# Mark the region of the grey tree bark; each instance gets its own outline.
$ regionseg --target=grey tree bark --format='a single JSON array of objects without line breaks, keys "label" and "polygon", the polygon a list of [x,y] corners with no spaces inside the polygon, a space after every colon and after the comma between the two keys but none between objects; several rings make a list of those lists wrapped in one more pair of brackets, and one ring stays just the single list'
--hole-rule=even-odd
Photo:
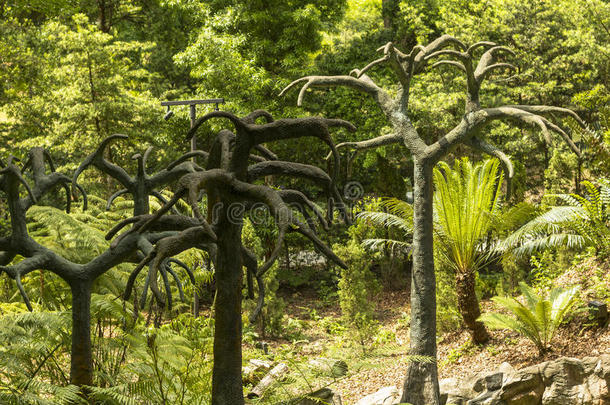
[{"label": "grey tree bark", "polygon": [[[384,55],[361,69],[354,69],[349,75],[329,76],[308,76],[295,80],[281,92],[280,97],[295,86],[301,86],[296,104],[301,105],[307,90],[313,87],[346,86],[366,94],[374,99],[393,128],[393,133],[358,142],[345,142],[337,145],[337,149],[347,148],[359,151],[396,143],[403,145],[414,161],[414,224],[411,305],[411,354],[419,356],[410,362],[405,379],[402,401],[418,405],[436,405],[439,401],[439,394],[436,355],[436,300],[433,246],[432,209],[432,169],[435,164],[459,144],[469,145],[500,160],[507,174],[508,188],[514,172],[510,159],[499,149],[481,139],[482,128],[496,120],[511,120],[539,127],[550,143],[550,130],[562,137],[576,154],[581,154],[566,132],[544,116],[551,114],[571,117],[584,126],[577,114],[567,109],[557,107],[516,105],[490,108],[481,108],[479,98],[479,93],[483,80],[498,69],[513,69],[513,64],[495,62],[499,53],[513,53],[507,48],[485,40],[469,46],[446,34],[426,45],[417,45],[408,53],[403,53],[391,42],[379,48]],[[413,77],[428,68],[432,69],[443,65],[457,68],[466,75],[465,111],[457,125],[450,131],[431,144],[427,144],[419,134],[409,115],[410,84]],[[380,87],[365,73],[369,70],[380,66],[386,67],[396,78],[397,90],[395,98]],[[428,67],[429,60],[437,61]]]},{"label": "grey tree bark", "polygon": [[90,319],[91,286],[89,280],[79,282],[75,282],[71,285],[72,297],[72,336],[71,359],[70,383],[79,386],[89,386],[93,385],[93,363],[91,342]]}]

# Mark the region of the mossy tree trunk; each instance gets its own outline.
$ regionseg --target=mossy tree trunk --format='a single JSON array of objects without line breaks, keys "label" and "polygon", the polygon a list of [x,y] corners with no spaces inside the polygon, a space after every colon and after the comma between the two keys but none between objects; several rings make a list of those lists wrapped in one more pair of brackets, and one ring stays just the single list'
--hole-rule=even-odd
[{"label": "mossy tree trunk", "polygon": [[79,386],[91,386],[93,383],[93,372],[90,321],[91,282],[87,280],[76,281],[71,284],[72,298],[72,331],[71,360],[70,383]]}]

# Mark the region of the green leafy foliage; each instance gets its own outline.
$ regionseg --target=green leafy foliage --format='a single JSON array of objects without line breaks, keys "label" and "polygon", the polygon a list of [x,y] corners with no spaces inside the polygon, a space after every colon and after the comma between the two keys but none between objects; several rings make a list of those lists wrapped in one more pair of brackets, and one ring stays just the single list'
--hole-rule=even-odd
[{"label": "green leafy foliage", "polygon": [[374,315],[374,306],[371,299],[379,290],[379,285],[375,283],[370,272],[366,252],[356,241],[352,240],[345,246],[334,246],[333,250],[348,264],[348,269],[342,269],[338,285],[339,302],[344,319],[350,325],[363,352],[366,353],[377,332],[378,327]]},{"label": "green leafy foliage", "polygon": [[506,238],[499,247],[504,250],[509,250],[517,255],[529,255],[536,251],[549,248],[566,247],[572,249],[582,249],[591,246],[599,255],[608,255],[610,251],[610,182],[606,179],[599,179],[599,187],[588,181],[584,181],[583,185],[586,191],[584,195],[574,194],[551,194],[546,198],[553,198],[564,203],[564,205],[554,205],[524,225]]},{"label": "green leafy foliage", "polygon": [[531,340],[539,350],[541,356],[551,348],[551,342],[556,331],[576,302],[579,290],[578,286],[567,289],[558,287],[551,290],[548,296],[537,295],[534,290],[522,281],[520,289],[525,299],[525,304],[513,298],[497,296],[493,298],[494,302],[512,314],[512,316],[499,313],[484,313],[479,319],[492,329],[509,329],[519,333]]},{"label": "green leafy foliage", "polygon": [[10,404],[51,404],[50,398],[56,397],[65,401],[79,403],[79,388],[68,385],[68,372],[61,356],[70,345],[70,314],[66,312],[24,312],[24,310],[1,304],[0,329],[0,402]]},{"label": "green leafy foliage", "polygon": [[500,201],[503,176],[499,173],[497,160],[488,160],[480,164],[474,165],[465,158],[455,161],[453,169],[446,163],[440,162],[434,172],[434,183],[435,187],[434,202],[435,214],[437,226],[436,230],[437,240],[440,246],[439,251],[445,263],[451,267],[458,273],[466,273],[475,272],[488,260],[493,252],[486,244],[486,238],[497,220],[500,210]]}]

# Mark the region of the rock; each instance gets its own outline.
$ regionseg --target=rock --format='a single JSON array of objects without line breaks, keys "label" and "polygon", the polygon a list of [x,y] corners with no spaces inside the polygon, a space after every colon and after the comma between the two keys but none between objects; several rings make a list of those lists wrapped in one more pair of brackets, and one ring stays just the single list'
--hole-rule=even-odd
[{"label": "rock", "polygon": [[582,359],[583,369],[584,367],[584,373],[587,375],[593,374],[597,365],[600,361],[600,357],[586,357]]},{"label": "rock", "polygon": [[[599,396],[598,381],[593,381],[586,376],[583,361],[572,358],[561,358],[547,363],[543,369],[543,377],[547,387],[542,396],[542,405],[549,405],[574,404],[587,405],[593,405],[595,395]],[[591,371],[592,367],[586,367]]]},{"label": "rock", "polygon": [[486,376],[485,381],[486,387],[488,391],[494,391],[498,390],[502,387],[503,381],[503,374],[502,372],[498,372]]},{"label": "rock", "polygon": [[504,383],[514,374],[516,370],[507,362],[502,362],[498,368],[498,372],[504,373],[503,374],[503,383]]},{"label": "rock", "polygon": [[598,361],[594,369],[594,373],[600,378],[610,380],[610,354],[605,354],[600,356]]},{"label": "rock", "polygon": [[522,369],[514,373],[504,384],[501,389],[500,398],[511,405],[538,405],[544,391],[544,386],[542,379],[540,366],[536,365]]},{"label": "rock", "polygon": [[569,386],[583,383],[584,373],[584,368],[581,360],[573,358],[562,357],[558,359],[541,364],[540,367],[545,384],[549,386],[551,382],[557,382],[558,379],[565,380],[565,383]]},{"label": "rock", "polygon": [[346,375],[348,370],[348,366],[346,362],[342,360],[333,359],[325,358],[317,358],[309,361],[309,365],[314,369],[319,372],[333,377],[340,377]]},{"label": "rock", "polygon": [[502,385],[503,381],[503,373],[499,372],[494,373],[484,372],[480,372],[475,375],[469,379],[469,383],[465,385],[472,387],[473,393],[469,394],[472,396],[475,396],[482,393],[486,390],[494,391],[500,389]]},{"label": "rock", "polygon": [[543,390],[539,388],[535,388],[530,390],[521,392],[512,397],[508,399],[504,400],[497,404],[508,405],[540,405],[541,398]]},{"label": "rock", "polygon": [[500,403],[498,396],[499,396],[497,392],[487,391],[482,394],[476,398],[472,400],[466,402],[466,405],[499,405]]},{"label": "rock", "polygon": [[440,405],[460,405],[465,404],[468,398],[463,395],[460,383],[456,378],[447,378],[439,381],[440,397]]},{"label": "rock", "polygon": [[498,372],[479,373],[461,382],[453,378],[439,381],[441,392],[441,405],[610,405],[610,355],[602,355],[598,357],[587,357],[581,360],[567,357],[560,358],[516,371],[507,363],[500,364]]},{"label": "rock", "polygon": [[258,384],[248,395],[250,399],[259,397],[271,386],[273,382],[282,378],[288,371],[288,367],[285,363],[280,363],[273,368]]},{"label": "rock", "polygon": [[389,386],[383,388],[378,391],[363,398],[358,401],[355,405],[391,405],[398,404],[400,400],[400,394],[397,388],[393,386]]},{"label": "rock", "polygon": [[464,385],[472,390],[471,397],[473,397],[485,391],[485,377],[489,372],[479,372],[468,379],[468,380]]},{"label": "rock", "polygon": [[342,405],[342,403],[340,395],[329,388],[323,388],[308,394],[304,396],[305,397],[296,403],[290,402],[291,405],[318,405],[322,404],[333,405]]},{"label": "rock", "polygon": [[244,383],[248,383],[253,384],[257,383],[272,366],[272,363],[268,361],[256,359],[250,359],[249,364],[242,369],[242,378]]}]

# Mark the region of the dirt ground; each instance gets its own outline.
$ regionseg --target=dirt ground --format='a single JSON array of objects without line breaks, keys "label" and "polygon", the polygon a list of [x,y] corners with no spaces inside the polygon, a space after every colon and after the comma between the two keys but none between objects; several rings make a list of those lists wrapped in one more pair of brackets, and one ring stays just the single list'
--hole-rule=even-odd
[{"label": "dirt ground", "polygon": [[[492,371],[502,363],[507,362],[517,369],[563,356],[578,357],[594,356],[604,353],[610,354],[610,328],[600,329],[590,325],[584,312],[576,315],[558,331],[553,341],[553,350],[541,358],[535,346],[528,340],[513,332],[505,331],[491,331],[492,340],[484,346],[476,346],[470,343],[469,336],[464,330],[443,335],[438,341],[439,378],[455,377],[461,380],[480,371]],[[346,377],[332,384],[332,388],[340,393],[345,404],[353,404],[359,399],[386,386],[393,385],[400,388],[407,368],[406,352],[409,340],[408,330],[401,321],[402,312],[408,312],[407,297],[399,292],[383,292],[378,297],[377,312],[381,327],[394,333],[398,350],[378,356],[372,355],[370,362],[373,366],[351,371]],[[325,355],[325,348],[332,343],[332,338],[316,327],[316,321],[311,319],[310,303],[316,302],[315,292],[305,291],[286,297],[289,315],[307,323],[306,333],[309,343],[303,347],[303,354],[308,356]],[[316,316],[340,319],[340,309],[335,302],[316,308]],[[484,300],[481,304],[483,310],[491,309],[494,303]],[[270,344],[274,346],[287,342],[275,341]]]}]

